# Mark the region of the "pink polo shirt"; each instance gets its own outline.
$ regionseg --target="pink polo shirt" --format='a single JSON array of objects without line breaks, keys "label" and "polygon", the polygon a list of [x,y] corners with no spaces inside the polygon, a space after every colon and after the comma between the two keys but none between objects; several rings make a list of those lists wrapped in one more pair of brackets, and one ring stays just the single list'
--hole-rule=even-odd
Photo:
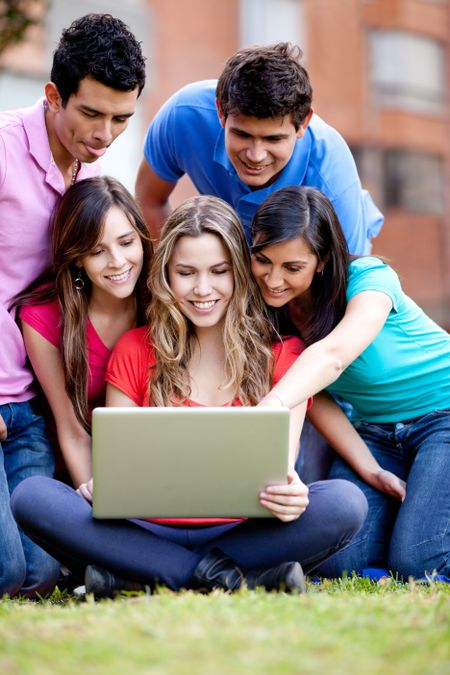
[{"label": "pink polo shirt", "polygon": [[[15,296],[25,290],[51,264],[49,222],[57,199],[64,191],[63,176],[53,161],[45,125],[43,99],[30,108],[0,113],[0,404],[24,401],[33,397],[35,392],[32,387],[33,376],[26,362],[26,355],[21,333],[15,321],[15,310],[9,310]],[[82,164],[76,180],[100,175],[100,164],[96,162],[92,164]]]}]

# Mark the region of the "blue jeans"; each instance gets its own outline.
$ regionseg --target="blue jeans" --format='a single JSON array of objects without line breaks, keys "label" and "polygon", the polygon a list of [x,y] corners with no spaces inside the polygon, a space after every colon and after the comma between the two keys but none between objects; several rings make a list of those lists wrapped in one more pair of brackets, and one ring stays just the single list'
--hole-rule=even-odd
[{"label": "blue jeans", "polygon": [[300,449],[296,465],[296,469],[303,482],[308,484],[314,482],[326,479],[329,473],[335,455],[334,451],[321,435],[312,425],[308,420],[305,420],[302,431],[300,441]]},{"label": "blue jeans", "polygon": [[97,564],[124,578],[150,584],[156,580],[174,590],[189,586],[189,580],[202,557],[212,548],[217,547],[234,560],[243,570],[255,568],[269,568],[285,561],[299,561],[307,572],[348,544],[364,522],[367,512],[367,503],[361,491],[350,483],[341,480],[316,482],[310,486],[309,506],[300,518],[290,523],[284,523],[274,518],[251,519],[238,523],[204,527],[173,527],[149,522],[143,526],[127,520],[95,520],[90,505],[71,488],[52,479],[34,477],[26,480],[14,491],[11,502],[14,515],[23,528],[32,538],[81,578],[87,564]]},{"label": "blue jeans", "polygon": [[43,418],[36,412],[36,402],[32,401],[0,405],[0,412],[6,425],[8,434],[7,439],[0,443],[0,597],[6,593],[12,596],[20,591],[22,595],[31,596],[37,593],[44,594],[52,589],[59,573],[59,564],[25,535],[17,525],[10,508],[10,495],[17,485],[27,477],[35,475],[52,475],[54,468],[53,452],[48,439]]},{"label": "blue jeans", "polygon": [[407,494],[403,504],[369,486],[353,472],[351,468],[339,458],[334,461],[330,477],[347,479],[360,487],[366,495],[369,505],[369,512],[364,526],[347,549],[336,555],[319,568],[318,574],[337,575],[343,571],[357,571],[369,567],[381,567],[390,569],[404,579],[412,576],[417,578],[434,571],[450,577],[450,410],[432,412],[422,417],[401,423],[381,424],[358,423],[354,425],[382,467],[394,473],[407,482]]}]

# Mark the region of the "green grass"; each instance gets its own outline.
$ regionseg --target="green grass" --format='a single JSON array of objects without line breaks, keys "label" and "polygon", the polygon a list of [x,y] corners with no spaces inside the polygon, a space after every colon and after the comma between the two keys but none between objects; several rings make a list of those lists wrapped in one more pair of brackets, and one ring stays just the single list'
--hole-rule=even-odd
[{"label": "green grass", "polygon": [[175,594],[163,589],[153,596],[122,597],[95,603],[89,596],[85,603],[56,591],[50,599],[39,603],[6,599],[0,602],[0,673],[7,675],[81,674],[86,675],[150,673],[199,674],[297,673],[362,674],[377,673],[401,675],[430,674],[442,675],[450,673],[450,584],[396,584],[393,580],[378,584],[363,579],[349,579],[310,586],[309,593],[303,596],[243,591],[233,595],[216,592],[208,596],[186,592]]}]

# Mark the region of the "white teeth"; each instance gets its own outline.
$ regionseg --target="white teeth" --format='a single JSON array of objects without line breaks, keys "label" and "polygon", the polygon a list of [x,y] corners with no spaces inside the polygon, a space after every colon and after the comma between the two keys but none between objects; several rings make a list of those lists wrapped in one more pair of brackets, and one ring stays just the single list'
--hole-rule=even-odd
[{"label": "white teeth", "polygon": [[192,304],[196,307],[200,309],[207,309],[212,308],[215,304],[216,301],[212,300],[214,301],[200,302],[193,302]]},{"label": "white teeth", "polygon": [[127,270],[127,271],[118,275],[108,275],[108,278],[114,281],[120,281],[125,280],[128,276],[130,272],[130,270]]}]

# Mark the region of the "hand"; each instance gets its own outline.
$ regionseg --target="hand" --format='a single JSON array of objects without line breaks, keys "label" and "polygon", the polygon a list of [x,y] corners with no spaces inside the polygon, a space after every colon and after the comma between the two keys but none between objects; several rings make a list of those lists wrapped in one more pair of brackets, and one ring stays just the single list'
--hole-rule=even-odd
[{"label": "hand", "polygon": [[76,490],[78,494],[80,494],[87,501],[91,503],[92,503],[93,493],[93,479],[91,478],[88,482],[80,484],[77,490]]},{"label": "hand", "polygon": [[3,441],[7,439],[7,428],[2,416],[0,414],[0,441]]},{"label": "hand", "polygon": [[257,405],[259,407],[263,407],[276,408],[285,407],[280,397],[276,395],[269,392]]},{"label": "hand", "polygon": [[403,502],[406,495],[406,483],[396,475],[386,470],[382,469],[375,475],[375,487],[379,490]]},{"label": "hand", "polygon": [[287,484],[267,486],[265,490],[259,495],[261,505],[268,509],[271,513],[284,522],[289,522],[297,519],[306,509],[309,503],[308,496],[308,488],[300,479],[296,471],[289,471]]}]

